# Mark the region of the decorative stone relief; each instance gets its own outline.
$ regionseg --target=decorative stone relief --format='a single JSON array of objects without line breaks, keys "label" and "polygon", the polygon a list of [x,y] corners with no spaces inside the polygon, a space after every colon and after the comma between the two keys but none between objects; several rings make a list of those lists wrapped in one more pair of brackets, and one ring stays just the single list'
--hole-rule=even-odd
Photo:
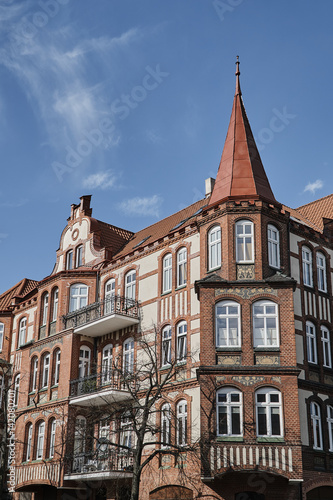
[{"label": "decorative stone relief", "polygon": [[237,280],[253,280],[255,279],[255,275],[254,264],[249,264],[251,265],[237,265]]},{"label": "decorative stone relief", "polygon": [[63,339],[61,336],[61,338],[45,343],[42,344],[38,346],[30,348],[30,355],[35,352],[39,352],[45,348],[51,349],[56,343],[64,344],[63,343]]},{"label": "decorative stone relief", "polygon": [[232,355],[218,355],[218,365],[231,366],[237,366],[241,365],[241,356],[239,355],[236,356]]},{"label": "decorative stone relief", "polygon": [[265,379],[264,377],[252,376],[235,376],[231,379],[242,384],[243,385],[247,386],[251,386],[264,381]]},{"label": "decorative stone relief", "polygon": [[256,365],[264,366],[269,365],[280,365],[280,361],[279,356],[273,355],[256,355],[255,357],[255,361]]},{"label": "decorative stone relief", "polygon": [[273,377],[271,377],[271,381],[274,382],[281,384],[281,377],[275,376]]},{"label": "decorative stone relief", "polygon": [[216,379],[216,383],[221,383],[226,380],[226,377],[224,376],[217,376]]},{"label": "decorative stone relief", "polygon": [[256,295],[261,294],[269,294],[277,296],[277,291],[270,287],[255,287],[251,288],[245,287],[240,287],[236,288],[232,288],[234,289],[226,288],[220,288],[215,290],[215,296],[217,296],[223,294],[230,294],[240,296],[241,298],[248,299]]}]

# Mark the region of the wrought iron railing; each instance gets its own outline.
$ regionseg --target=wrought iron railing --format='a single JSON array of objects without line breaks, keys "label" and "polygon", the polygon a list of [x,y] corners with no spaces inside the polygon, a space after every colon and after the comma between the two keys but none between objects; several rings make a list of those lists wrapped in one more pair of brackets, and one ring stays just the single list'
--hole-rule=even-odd
[{"label": "wrought iron railing", "polygon": [[[100,472],[132,472],[133,468],[133,452],[130,450],[126,450],[122,451],[119,449],[107,444],[99,445],[99,449],[94,452],[77,454],[74,459],[67,461],[66,474],[92,474]],[[102,450],[103,445],[107,450]]]},{"label": "wrought iron railing", "polygon": [[70,397],[74,397],[82,395],[94,393],[105,389],[126,390],[131,377],[130,378],[130,374],[126,382],[123,375],[120,376],[117,372],[110,370],[102,370],[102,371],[88,376],[70,381]]},{"label": "wrought iron railing", "polygon": [[99,301],[70,313],[62,317],[64,326],[64,329],[75,328],[95,321],[103,317],[106,317],[115,314],[138,318],[138,302],[135,300],[119,296],[113,296],[102,301]]}]

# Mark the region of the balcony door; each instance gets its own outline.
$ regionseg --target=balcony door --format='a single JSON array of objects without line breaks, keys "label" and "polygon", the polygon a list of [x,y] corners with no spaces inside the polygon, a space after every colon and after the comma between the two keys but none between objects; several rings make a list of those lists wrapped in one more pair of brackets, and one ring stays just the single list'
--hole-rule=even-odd
[{"label": "balcony door", "polygon": [[91,352],[90,348],[85,346],[82,346],[80,350],[79,365],[79,378],[83,378],[88,376],[90,374],[90,370]]},{"label": "balcony door", "polygon": [[111,382],[112,376],[112,356],[113,348],[112,344],[108,344],[108,345],[104,347],[102,355],[102,382],[103,384],[107,384]]},{"label": "balcony door", "polygon": [[106,315],[113,313],[115,310],[115,279],[111,279],[109,280],[108,280],[105,286],[105,308],[104,310]]}]

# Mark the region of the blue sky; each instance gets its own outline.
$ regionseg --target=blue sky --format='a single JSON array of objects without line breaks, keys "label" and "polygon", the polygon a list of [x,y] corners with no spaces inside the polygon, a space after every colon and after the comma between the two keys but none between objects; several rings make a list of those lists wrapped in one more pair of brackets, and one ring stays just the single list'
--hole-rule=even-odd
[{"label": "blue sky", "polygon": [[296,207],[331,193],[333,147],[331,119],[333,105],[331,96],[333,31],[331,27],[333,4],[330,0],[313,1],[301,0],[270,2],[262,0],[0,0],[0,137],[1,159],[0,197],[0,294],[22,278],[41,279],[52,271],[61,232],[70,213],[70,204],[79,202],[80,195],[92,194],[93,216],[115,225],[136,231],[190,204],[203,196],[205,178],[216,175],[229,121],[234,93],[236,55],[240,56],[241,84],[245,105],[275,197],[282,203]]}]

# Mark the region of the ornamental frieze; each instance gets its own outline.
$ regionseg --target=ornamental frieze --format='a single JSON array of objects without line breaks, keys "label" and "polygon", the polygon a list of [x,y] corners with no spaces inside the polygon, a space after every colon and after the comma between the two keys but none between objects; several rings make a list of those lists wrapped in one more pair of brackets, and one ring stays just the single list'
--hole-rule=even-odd
[{"label": "ornamental frieze", "polygon": [[251,376],[236,376],[232,377],[233,382],[234,381],[240,383],[245,386],[252,386],[260,382],[263,382],[265,379],[265,377]]},{"label": "ornamental frieze", "polygon": [[222,294],[230,294],[238,296],[244,299],[248,299],[256,295],[261,294],[269,294],[277,296],[277,291],[270,287],[250,287],[252,288],[244,287],[238,287],[234,288],[219,288],[215,290],[215,296]]},{"label": "ornamental frieze", "polygon": [[35,352],[39,352],[45,348],[49,348],[50,349],[57,343],[63,344],[63,337],[62,337],[46,343],[42,343],[41,345],[34,347],[30,348],[30,355]]},{"label": "ornamental frieze", "polygon": [[255,360],[255,364],[260,366],[273,365],[277,366],[280,365],[280,361],[279,356],[274,355],[269,356],[265,355],[256,355]]},{"label": "ornamental frieze", "polygon": [[241,365],[241,356],[223,355],[225,356],[218,355],[218,365],[231,366],[237,366]]}]

